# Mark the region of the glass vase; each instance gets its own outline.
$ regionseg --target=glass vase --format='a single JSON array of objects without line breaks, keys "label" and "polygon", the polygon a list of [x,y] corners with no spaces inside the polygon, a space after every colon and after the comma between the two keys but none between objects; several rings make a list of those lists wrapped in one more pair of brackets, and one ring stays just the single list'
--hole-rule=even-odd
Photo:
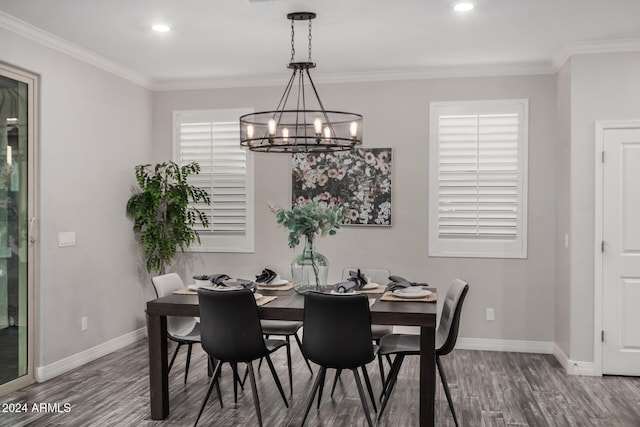
[{"label": "glass vase", "polygon": [[306,238],[303,252],[292,260],[291,269],[293,282],[297,284],[295,289],[299,293],[305,293],[312,290],[321,292],[327,284],[329,264],[327,258],[315,249],[313,239]]}]

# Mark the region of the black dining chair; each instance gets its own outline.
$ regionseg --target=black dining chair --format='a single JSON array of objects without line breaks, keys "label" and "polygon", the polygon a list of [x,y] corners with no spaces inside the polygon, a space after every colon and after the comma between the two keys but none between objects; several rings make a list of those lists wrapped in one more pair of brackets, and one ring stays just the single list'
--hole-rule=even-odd
[{"label": "black dining chair", "polygon": [[[366,268],[348,267],[343,269],[342,280],[343,281],[347,280],[350,276],[350,272],[360,270],[361,273],[375,283],[382,285],[387,285],[389,281],[390,270],[385,268]],[[371,326],[372,336],[374,343],[379,345],[382,337],[393,333],[393,325],[386,325],[372,324]],[[378,362],[381,379],[381,383],[385,384],[385,372],[382,355],[378,352]],[[340,379],[341,370],[336,370],[331,391],[331,396],[333,396],[339,377]],[[391,366],[391,359],[387,354],[386,358],[389,365]]]},{"label": "black dining chair", "polygon": [[318,392],[318,409],[319,409],[327,368],[344,370],[348,369],[352,371],[368,424],[372,427],[372,421],[367,402],[367,397],[363,389],[358,371],[360,367],[373,403],[373,395],[367,371],[365,366],[376,358],[377,348],[372,341],[371,328],[371,319],[368,296],[364,295],[332,295],[315,292],[309,292],[305,294],[304,313],[304,331],[302,343],[305,356],[314,363],[318,364],[320,368],[308,397],[302,425],[304,425],[315,396]]},{"label": "black dining chair", "polygon": [[[436,334],[436,363],[445,392],[449,407],[453,416],[455,424],[458,427],[458,423],[446,377],[439,357],[449,354],[454,348],[457,340],[462,306],[470,285],[459,279],[453,279],[445,298],[439,325]],[[379,353],[386,355],[395,355],[391,370],[383,389],[383,398],[378,416],[378,420],[382,416],[392,392],[405,356],[420,354],[420,335],[398,334],[392,334],[382,338]]]},{"label": "black dining chair", "polygon": [[[187,352],[184,382],[186,384],[189,370],[193,344],[200,343],[200,326],[196,318],[192,317],[172,316],[167,316],[167,335],[168,339],[177,343],[177,345],[170,362],[168,371],[170,371],[175,361],[177,355],[180,349],[183,345],[187,345]],[[175,273],[168,273],[168,274],[152,277],[151,281],[157,297],[161,297],[172,294],[175,291],[186,287],[179,275]]]},{"label": "black dining chair", "polygon": [[246,289],[227,291],[221,291],[199,288],[198,293],[200,309],[201,331],[201,340],[202,346],[209,356],[217,361],[207,392],[194,425],[197,425],[214,386],[217,382],[222,363],[227,362],[231,364],[234,370],[234,379],[238,373],[236,367],[238,363],[246,363],[251,386],[254,404],[259,427],[263,425],[255,377],[252,362],[261,358],[265,358],[281,396],[288,409],[288,403],[269,354],[286,345],[286,341],[282,340],[264,339],[254,295],[250,290]]}]

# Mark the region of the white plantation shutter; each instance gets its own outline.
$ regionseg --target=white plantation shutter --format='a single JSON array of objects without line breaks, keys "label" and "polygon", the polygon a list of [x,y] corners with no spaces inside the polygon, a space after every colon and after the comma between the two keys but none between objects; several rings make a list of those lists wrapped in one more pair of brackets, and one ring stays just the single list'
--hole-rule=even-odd
[{"label": "white plantation shutter", "polygon": [[527,132],[527,100],[499,101],[434,103],[431,107],[430,158],[430,217],[429,254],[435,256],[452,256],[526,258],[526,222]]},{"label": "white plantation shutter", "polygon": [[190,183],[207,191],[211,198],[211,206],[196,204],[195,206],[206,214],[209,220],[209,226],[205,229],[201,224],[197,227],[201,240],[201,245],[191,247],[195,251],[230,252],[253,252],[253,197],[252,158],[249,152],[241,148],[239,142],[239,116],[251,111],[245,110],[211,110],[207,111],[187,111],[174,113],[175,153],[178,164],[185,164],[195,161],[200,165],[200,173],[189,177]]}]

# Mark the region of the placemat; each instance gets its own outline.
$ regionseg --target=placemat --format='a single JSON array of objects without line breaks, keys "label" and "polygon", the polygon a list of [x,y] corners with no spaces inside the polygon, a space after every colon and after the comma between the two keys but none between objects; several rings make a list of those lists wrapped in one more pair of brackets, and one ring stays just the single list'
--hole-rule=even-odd
[{"label": "placemat", "polygon": [[277,296],[264,296],[261,298],[256,300],[257,307],[258,306],[262,306],[278,298]]},{"label": "placemat", "polygon": [[273,291],[284,291],[288,290],[293,289],[295,285],[292,283],[282,284],[284,285],[273,286],[263,285],[259,284],[257,288],[258,290]]},{"label": "placemat", "polygon": [[385,292],[386,286],[384,285],[378,285],[378,287],[376,288],[363,290],[363,289],[356,291],[357,293],[374,294],[381,294]]},{"label": "placemat", "polygon": [[173,294],[180,295],[197,295],[197,290],[194,290],[187,287],[187,288],[180,289],[173,292]]},{"label": "placemat", "polygon": [[369,301],[369,306],[370,308],[375,304],[376,300],[375,298],[370,298],[368,299]]},{"label": "placemat", "polygon": [[412,302],[437,302],[437,294],[438,293],[434,292],[429,295],[423,297],[417,298],[404,298],[398,297],[394,295],[390,292],[386,292],[379,300],[386,301]]}]

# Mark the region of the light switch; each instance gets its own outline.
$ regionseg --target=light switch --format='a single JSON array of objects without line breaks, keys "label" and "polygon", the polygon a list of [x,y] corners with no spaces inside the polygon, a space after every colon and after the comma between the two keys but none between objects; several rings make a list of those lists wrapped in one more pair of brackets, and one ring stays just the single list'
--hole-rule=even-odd
[{"label": "light switch", "polygon": [[59,247],[63,247],[74,246],[76,245],[76,233],[74,232],[59,232]]}]

